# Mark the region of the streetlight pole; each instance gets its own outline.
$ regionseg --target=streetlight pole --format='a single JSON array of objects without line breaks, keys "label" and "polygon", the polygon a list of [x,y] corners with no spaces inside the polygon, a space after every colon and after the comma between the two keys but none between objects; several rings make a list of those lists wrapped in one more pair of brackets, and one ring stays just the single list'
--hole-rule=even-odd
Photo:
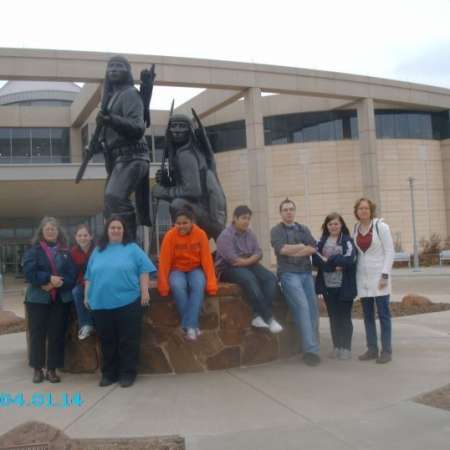
[{"label": "streetlight pole", "polygon": [[412,221],[413,231],[413,239],[414,257],[414,261],[413,265],[414,267],[413,271],[419,271],[419,260],[417,240],[416,230],[415,213],[414,189],[414,183],[415,179],[413,177],[409,177],[408,179],[409,183],[411,200]]}]

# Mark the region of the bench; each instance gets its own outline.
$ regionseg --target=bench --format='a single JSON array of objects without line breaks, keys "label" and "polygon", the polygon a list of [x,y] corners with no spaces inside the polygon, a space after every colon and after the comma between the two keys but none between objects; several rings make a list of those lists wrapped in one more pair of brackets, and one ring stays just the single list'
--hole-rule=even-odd
[{"label": "bench", "polygon": [[409,253],[403,252],[396,252],[394,255],[394,262],[406,262],[408,263],[408,267],[411,268],[411,258]]},{"label": "bench", "polygon": [[444,250],[439,253],[439,263],[442,267],[442,261],[450,261],[450,250]]}]

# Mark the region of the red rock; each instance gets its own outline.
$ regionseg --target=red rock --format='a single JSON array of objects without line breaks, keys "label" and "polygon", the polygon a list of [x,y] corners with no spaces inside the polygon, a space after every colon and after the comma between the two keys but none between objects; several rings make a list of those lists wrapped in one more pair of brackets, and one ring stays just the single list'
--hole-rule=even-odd
[{"label": "red rock", "polygon": [[222,282],[221,281],[218,285],[218,291],[216,295],[218,297],[225,297],[229,296],[234,297],[238,297],[242,295],[242,293],[241,289],[237,284]]},{"label": "red rock", "polygon": [[245,336],[242,343],[242,365],[250,365],[259,364],[275,360],[278,356],[278,345],[276,337],[268,332],[266,331],[259,330],[248,332]]},{"label": "red rock", "polygon": [[294,324],[285,324],[282,332],[277,335],[278,341],[279,352],[278,357],[283,358],[289,357],[296,354],[300,351],[301,340],[297,329]]},{"label": "red rock", "polygon": [[204,368],[195,356],[191,347],[191,343],[176,335],[170,335],[168,341],[164,347],[175,373],[199,372],[204,370]]},{"label": "red rock", "polygon": [[72,373],[94,373],[100,368],[100,349],[97,347],[96,336],[91,336],[80,342],[77,337],[70,339],[66,339],[64,371]]},{"label": "red rock", "polygon": [[240,354],[241,352],[239,347],[227,347],[217,354],[208,358],[206,362],[208,370],[221,370],[234,367],[240,367]]},{"label": "red rock", "polygon": [[224,347],[222,342],[217,335],[216,331],[203,331],[196,341],[190,342],[190,347],[195,356],[197,360],[204,364],[207,358],[212,355],[216,354],[221,351]]},{"label": "red rock", "polygon": [[432,304],[431,300],[424,296],[423,296],[416,294],[407,294],[403,297],[401,302],[402,306],[425,306],[430,305]]},{"label": "red rock", "polygon": [[161,327],[176,327],[180,325],[180,319],[175,302],[172,300],[167,300],[165,301],[155,301],[151,304],[149,312],[144,312],[144,320],[146,321],[150,320],[150,324]]},{"label": "red rock", "polygon": [[229,299],[225,298],[220,298],[220,329],[242,329],[249,328],[252,317],[252,311],[248,304],[238,297]]},{"label": "red rock", "polygon": [[219,326],[219,299],[216,297],[209,297],[205,300],[199,319],[199,326],[201,330],[216,330]]},{"label": "red rock", "polygon": [[66,335],[65,354],[64,371],[75,373],[92,373],[98,370],[100,365],[100,354],[99,345],[97,345],[97,338],[95,334],[82,341],[78,340],[78,321],[77,323],[75,308],[72,306],[69,313],[68,323],[68,327]]},{"label": "red rock", "polygon": [[225,329],[220,331],[219,330],[218,335],[220,339],[225,346],[231,346],[240,345],[244,332],[243,330],[235,329]]}]

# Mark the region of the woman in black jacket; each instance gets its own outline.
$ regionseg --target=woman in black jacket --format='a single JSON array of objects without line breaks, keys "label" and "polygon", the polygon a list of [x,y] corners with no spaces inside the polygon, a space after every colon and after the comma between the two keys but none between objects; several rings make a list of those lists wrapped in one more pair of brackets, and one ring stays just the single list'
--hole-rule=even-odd
[{"label": "woman in black jacket", "polygon": [[47,367],[46,379],[52,383],[58,383],[60,379],[55,370],[64,366],[64,357],[65,335],[69,302],[73,300],[71,291],[75,284],[76,270],[70,256],[65,235],[57,220],[51,217],[44,217],[41,222],[32,241],[32,246],[24,255],[24,274],[29,285],[26,292],[25,301],[28,322],[29,342],[29,365],[34,368],[33,383],[41,383],[44,379],[43,367]]},{"label": "woman in black jacket", "polygon": [[353,301],[357,294],[356,285],[356,249],[342,216],[337,213],[331,213],[326,217],[322,227],[322,235],[317,247],[317,253],[313,255],[313,262],[318,268],[316,280],[316,293],[324,298],[329,316],[333,347],[330,357],[345,360],[351,359],[351,343],[353,331],[351,316]]}]

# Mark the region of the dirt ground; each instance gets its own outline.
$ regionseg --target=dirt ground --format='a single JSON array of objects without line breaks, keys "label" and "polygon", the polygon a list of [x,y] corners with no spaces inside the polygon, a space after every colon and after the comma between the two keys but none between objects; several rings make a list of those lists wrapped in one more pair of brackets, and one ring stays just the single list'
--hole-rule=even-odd
[{"label": "dirt ground", "polygon": [[450,411],[450,383],[448,385],[425,394],[416,398],[415,401],[422,404]]}]

